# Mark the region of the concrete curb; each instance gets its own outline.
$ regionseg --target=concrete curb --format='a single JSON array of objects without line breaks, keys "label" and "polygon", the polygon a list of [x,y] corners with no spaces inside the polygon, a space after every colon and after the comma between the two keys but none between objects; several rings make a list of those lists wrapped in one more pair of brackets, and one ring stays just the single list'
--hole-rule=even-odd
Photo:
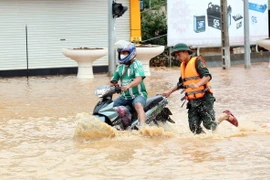
[{"label": "concrete curb", "polygon": [[[251,54],[251,58],[250,56],[251,62],[251,63],[260,62],[269,62],[270,54],[270,52],[268,51],[262,51],[261,53],[253,52]],[[201,56],[206,60],[208,68],[209,67],[213,67],[222,66],[222,56],[220,55],[214,55],[212,56]],[[244,54],[231,54],[231,65],[234,65],[245,64],[244,59]]]}]

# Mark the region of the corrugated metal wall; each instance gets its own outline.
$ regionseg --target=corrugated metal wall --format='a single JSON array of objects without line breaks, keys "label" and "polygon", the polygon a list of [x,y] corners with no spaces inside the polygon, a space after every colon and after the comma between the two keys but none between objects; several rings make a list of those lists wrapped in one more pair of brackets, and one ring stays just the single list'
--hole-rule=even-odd
[{"label": "corrugated metal wall", "polygon": [[[108,47],[108,4],[107,0],[22,0],[0,0],[0,70],[22,69],[26,69],[26,26],[28,31],[28,51],[29,69],[49,68],[58,67],[71,67],[78,66],[76,62],[65,57],[62,53],[62,48],[87,47]],[[122,17],[116,19],[116,40],[123,39],[129,40],[130,34],[129,10]],[[94,62],[93,66],[108,65],[107,56]],[[129,6],[129,0],[122,0],[123,5]]]}]

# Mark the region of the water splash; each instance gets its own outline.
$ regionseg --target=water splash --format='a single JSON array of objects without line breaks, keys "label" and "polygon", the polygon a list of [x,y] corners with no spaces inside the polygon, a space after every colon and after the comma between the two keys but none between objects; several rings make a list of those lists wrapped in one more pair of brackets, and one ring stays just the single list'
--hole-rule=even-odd
[{"label": "water splash", "polygon": [[167,128],[168,130],[168,124],[165,124],[161,123],[157,126],[145,126],[141,128],[140,127],[139,133],[144,136],[153,137],[175,137],[176,135],[175,133],[170,131],[166,131]]},{"label": "water splash", "polygon": [[80,113],[76,115],[76,119],[78,122],[74,135],[74,139],[94,140],[104,138],[108,138],[115,137],[116,135],[116,129],[113,128],[107,124],[102,122],[97,118],[87,113]]},{"label": "water splash", "polygon": [[[133,140],[138,138],[147,137],[172,137],[176,136],[176,134],[170,131],[165,131],[166,127],[168,130],[168,125],[161,124],[158,126],[153,125],[149,126],[142,127],[137,131],[138,130],[126,131],[118,131],[114,128],[105,123],[101,122],[98,118],[87,113],[80,113],[76,115],[76,120],[78,121],[73,138],[77,140],[85,140],[83,141],[96,140],[106,138],[116,138],[117,141],[122,141],[125,139],[129,139],[131,138]],[[134,138],[136,137],[134,136],[142,136],[140,137]]]}]

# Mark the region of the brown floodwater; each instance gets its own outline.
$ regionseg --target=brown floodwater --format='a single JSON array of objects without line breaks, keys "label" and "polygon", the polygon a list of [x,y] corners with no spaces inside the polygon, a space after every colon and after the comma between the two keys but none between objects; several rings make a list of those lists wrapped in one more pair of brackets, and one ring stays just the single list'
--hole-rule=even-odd
[{"label": "brown floodwater", "polygon": [[[209,68],[213,76],[212,85],[216,99],[215,108],[217,116],[224,110],[230,109],[239,121],[239,127],[234,127],[226,121],[222,122],[216,131],[200,135],[194,135],[190,132],[187,121],[187,112],[185,108],[181,108],[181,95],[179,90],[170,96],[168,106],[173,113],[172,117],[177,123],[146,128],[141,131],[132,131],[118,132],[95,120],[91,115],[93,109],[98,100],[94,93],[95,88],[108,83],[110,79],[106,74],[94,74],[95,79],[78,79],[76,75],[62,76],[30,77],[0,78],[0,179],[43,179],[89,179],[93,180],[106,179],[146,179],[165,180],[184,179],[197,180],[206,179],[270,179],[270,107],[270,70],[267,63],[256,63],[249,69],[245,69],[243,65],[234,66],[228,70],[224,70],[220,67]],[[150,96],[160,93],[175,85],[179,77],[179,68],[151,68],[151,76],[147,77],[145,81]],[[88,128],[83,131],[81,125]]]}]

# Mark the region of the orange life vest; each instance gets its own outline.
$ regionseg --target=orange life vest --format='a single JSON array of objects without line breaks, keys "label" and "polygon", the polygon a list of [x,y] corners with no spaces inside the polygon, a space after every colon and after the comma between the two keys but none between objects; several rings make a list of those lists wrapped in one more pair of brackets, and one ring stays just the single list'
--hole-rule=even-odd
[{"label": "orange life vest", "polygon": [[205,92],[210,91],[208,92],[213,93],[212,91],[210,82],[209,82],[206,84],[194,89],[188,87],[192,83],[198,83],[201,79],[196,69],[196,61],[197,57],[194,57],[190,59],[190,60],[187,64],[185,63],[181,63],[180,71],[182,80],[183,80],[183,84],[185,88],[185,95],[187,100],[199,99],[200,98],[204,97],[205,93]]}]

